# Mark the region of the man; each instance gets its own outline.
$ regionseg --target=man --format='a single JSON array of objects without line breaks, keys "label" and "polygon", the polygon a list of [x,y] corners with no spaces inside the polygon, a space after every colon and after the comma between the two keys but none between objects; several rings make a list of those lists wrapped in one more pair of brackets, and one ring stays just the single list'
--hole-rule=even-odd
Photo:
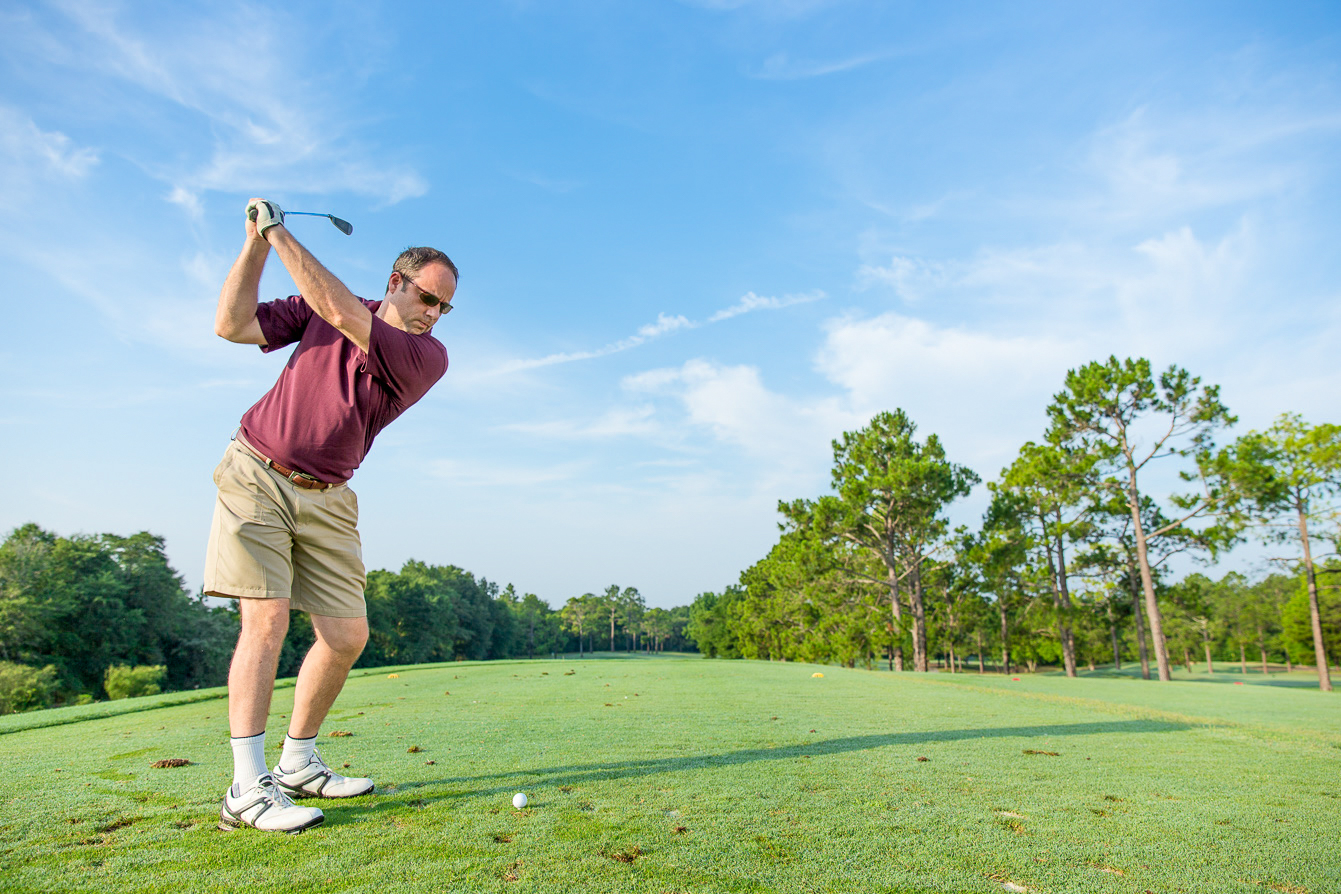
[{"label": "man", "polygon": [[[345,777],[329,769],[315,748],[317,732],[368,638],[356,497],[347,484],[380,430],[422,397],[447,370],[447,352],[430,330],[451,309],[458,269],[444,253],[431,248],[409,248],[395,261],[381,302],[358,299],[285,230],[282,211],[272,202],[255,198],[247,204],[246,241],[221,290],[214,330],[223,338],[269,351],[298,344],[273,388],[247,412],[214,475],[218,491],[207,556],[204,589],[210,595],[238,599],[242,628],[229,673],[229,719],[234,757],[234,779],[221,804],[220,826],[298,833],[324,821],[321,809],[296,805],[292,799],[353,797],[374,791],[372,779]],[[273,687],[291,609],[310,613],[316,639],[300,667],[284,749],[276,767],[267,770],[263,742]],[[265,261],[273,248],[298,287],[300,296],[258,305],[258,287]]]}]

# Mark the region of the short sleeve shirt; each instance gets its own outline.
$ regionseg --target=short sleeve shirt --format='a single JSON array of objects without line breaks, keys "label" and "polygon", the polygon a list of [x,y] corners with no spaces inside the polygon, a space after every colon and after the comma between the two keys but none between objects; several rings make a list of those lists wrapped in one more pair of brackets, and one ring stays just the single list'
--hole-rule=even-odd
[{"label": "short sleeve shirt", "polygon": [[397,329],[375,315],[382,302],[362,301],[373,314],[367,353],[319,316],[299,295],[257,306],[257,319],[267,343],[261,349],[267,352],[298,344],[274,386],[242,418],[241,432],[257,450],[277,462],[332,484],[347,481],[366,455],[378,433],[423,396],[447,370],[448,358],[444,346],[429,333],[413,334]]}]

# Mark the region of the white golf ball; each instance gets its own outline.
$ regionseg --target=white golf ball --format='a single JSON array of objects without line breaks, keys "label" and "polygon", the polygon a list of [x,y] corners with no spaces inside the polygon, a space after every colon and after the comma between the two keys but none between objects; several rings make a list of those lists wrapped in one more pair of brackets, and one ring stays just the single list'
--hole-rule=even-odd
[{"label": "white golf ball", "polygon": [[518,809],[525,807],[528,802],[527,796],[523,793],[518,793],[513,796],[512,802],[513,806]]}]

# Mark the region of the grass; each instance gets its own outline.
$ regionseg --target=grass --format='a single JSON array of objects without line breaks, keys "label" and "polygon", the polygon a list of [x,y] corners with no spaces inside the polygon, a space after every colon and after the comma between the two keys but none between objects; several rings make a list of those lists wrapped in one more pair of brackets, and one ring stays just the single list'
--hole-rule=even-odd
[{"label": "grass", "polygon": [[[323,752],[332,763],[378,780],[376,795],[326,804],[327,824],[300,837],[215,830],[218,798],[232,776],[222,692],[203,691],[6,717],[0,724],[0,751],[9,770],[0,786],[0,891],[344,891],[763,892],[767,891],[1330,892],[1341,890],[1341,696],[1241,679],[1249,685],[1157,684],[1115,676],[894,674],[816,666],[685,659],[458,663],[354,673],[323,732]],[[278,690],[269,731],[273,747],[282,737],[293,690]],[[187,767],[152,770],[151,761],[187,757]],[[532,799],[523,811],[509,804],[519,790]]]}]

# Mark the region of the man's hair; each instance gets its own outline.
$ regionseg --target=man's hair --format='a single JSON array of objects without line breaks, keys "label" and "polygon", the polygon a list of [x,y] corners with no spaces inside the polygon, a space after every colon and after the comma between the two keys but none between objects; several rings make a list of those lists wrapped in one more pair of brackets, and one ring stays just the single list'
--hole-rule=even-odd
[{"label": "man's hair", "polygon": [[431,263],[441,263],[450,269],[455,279],[459,282],[459,273],[457,267],[447,255],[441,251],[430,247],[411,247],[404,250],[398,257],[393,265],[393,272],[398,272],[404,275],[412,276],[418,273],[426,266]]}]

